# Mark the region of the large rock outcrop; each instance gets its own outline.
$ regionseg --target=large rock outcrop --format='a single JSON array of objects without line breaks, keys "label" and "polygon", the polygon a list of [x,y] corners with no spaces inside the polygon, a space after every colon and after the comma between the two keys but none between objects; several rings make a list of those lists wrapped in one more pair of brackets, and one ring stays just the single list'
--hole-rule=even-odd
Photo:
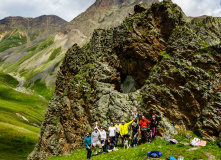
[{"label": "large rock outcrop", "polygon": [[[108,127],[108,123],[124,120],[130,120],[131,109],[137,108],[139,112],[149,118],[153,113],[162,118],[158,130],[158,136],[167,137],[171,135],[171,122],[174,122],[177,129],[185,130],[190,129],[201,136],[211,140],[220,135],[221,129],[221,120],[220,116],[221,112],[220,58],[221,48],[220,39],[221,35],[221,18],[206,17],[208,18],[189,20],[178,6],[169,0],[165,0],[161,3],[153,4],[151,8],[147,9],[141,5],[135,6],[135,13],[127,18],[120,26],[108,30],[98,29],[94,31],[92,38],[89,43],[81,47],[75,44],[68,50],[62,66],[57,78],[56,87],[53,98],[46,114],[45,120],[42,126],[39,141],[33,152],[29,155],[28,159],[45,159],[49,157],[64,154],[69,154],[79,148],[83,147],[83,141],[84,133],[92,130],[95,121],[99,121],[103,127]],[[128,86],[133,90],[124,90]]]}]

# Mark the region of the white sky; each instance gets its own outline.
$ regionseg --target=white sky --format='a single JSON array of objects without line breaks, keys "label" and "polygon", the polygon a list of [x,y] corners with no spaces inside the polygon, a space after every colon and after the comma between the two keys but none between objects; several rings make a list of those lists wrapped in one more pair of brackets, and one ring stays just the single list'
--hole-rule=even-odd
[{"label": "white sky", "polygon": [[[187,16],[194,16],[192,17],[206,15],[216,17],[221,17],[221,0],[171,0],[175,3],[179,5]],[[161,1],[163,0],[159,0]]]},{"label": "white sky", "polygon": [[87,8],[93,4],[96,0],[0,0],[0,19],[2,19],[9,16],[15,16],[30,17],[34,18],[43,15],[56,15],[68,21],[70,21],[75,17],[86,10]]},{"label": "white sky", "polygon": [[[68,21],[70,21],[75,17],[86,10],[89,6],[93,4],[96,0],[0,0],[0,19],[10,16],[34,17],[37,17],[43,15],[52,15],[50,14],[56,15]],[[173,2],[178,4],[183,10],[187,16],[195,16],[208,15],[217,17],[221,17],[221,0],[173,0]]]}]

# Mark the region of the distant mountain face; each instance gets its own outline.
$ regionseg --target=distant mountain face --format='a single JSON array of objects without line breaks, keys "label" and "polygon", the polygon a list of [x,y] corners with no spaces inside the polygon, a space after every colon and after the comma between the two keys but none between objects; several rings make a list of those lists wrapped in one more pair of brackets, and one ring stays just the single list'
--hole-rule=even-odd
[{"label": "distant mountain face", "polygon": [[18,17],[7,17],[1,20],[0,21],[0,31],[6,31],[12,29],[19,29],[19,27],[30,30],[36,29],[41,30],[46,30],[50,32],[48,33],[54,33],[54,31],[59,31],[67,22],[59,17],[54,15],[45,15],[35,18],[27,18],[16,16]]},{"label": "distant mountain face", "polygon": [[[0,38],[1,42],[0,44],[1,48],[0,50],[1,52],[6,50],[12,47],[21,46],[19,45],[24,44],[38,40],[42,41],[45,40],[51,36],[54,36],[67,22],[64,20],[56,16],[52,15],[45,15],[35,18],[9,17],[2,19],[4,20],[0,20]],[[6,44],[10,44],[6,46],[5,47]]]},{"label": "distant mountain face", "polygon": [[192,20],[193,19],[202,18],[206,18],[210,16],[204,15],[197,17],[193,17],[189,16],[188,18]]},{"label": "distant mountain face", "polygon": [[[35,84],[36,80],[40,80],[39,81],[51,71],[54,70],[53,67],[56,63],[51,64],[47,62],[49,62],[55,58],[55,52],[61,52],[61,49],[55,46],[51,46],[54,44],[54,37],[61,29],[67,22],[59,17],[52,15],[44,15],[36,18],[8,17],[0,21],[0,70],[14,75],[15,76],[23,76],[25,86],[30,88],[32,85],[31,89],[36,89]],[[46,84],[42,82],[43,87],[47,90]],[[49,58],[50,56],[53,56],[49,59]],[[51,94],[47,96],[50,97]],[[44,55],[47,53],[47,56]]]},{"label": "distant mountain face", "polygon": [[50,95],[47,95],[49,99],[54,89],[56,77],[58,71],[67,50],[69,48],[75,43],[79,44],[86,43],[90,38],[95,28],[107,28],[114,27],[120,24],[133,10],[134,5],[142,3],[148,7],[152,4],[159,1],[157,0],[98,0],[83,13],[68,23],[57,16],[43,16],[36,18],[8,17],[0,21],[0,70],[15,75],[20,76],[25,78],[24,86],[34,90],[40,85],[46,90],[51,89]]},{"label": "distant mountain face", "polygon": [[133,9],[134,5],[141,3],[147,7],[149,7],[154,3],[160,2],[157,0],[96,0],[96,2],[83,13],[81,14],[66,25],[56,37],[59,39],[65,40],[65,45],[68,49],[70,47],[75,43],[80,44],[86,41],[89,41],[92,35],[94,29],[98,28],[102,28],[105,29],[118,26],[129,14],[133,12]]}]

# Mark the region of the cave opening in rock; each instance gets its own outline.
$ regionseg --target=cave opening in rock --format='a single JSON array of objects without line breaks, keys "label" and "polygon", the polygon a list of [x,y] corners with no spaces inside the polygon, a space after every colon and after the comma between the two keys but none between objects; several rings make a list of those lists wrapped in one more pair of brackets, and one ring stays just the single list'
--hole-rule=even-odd
[{"label": "cave opening in rock", "polygon": [[121,73],[121,79],[120,92],[125,93],[135,92],[137,89],[135,87],[136,82],[131,75],[128,75]]},{"label": "cave opening in rock", "polygon": [[130,93],[142,88],[145,84],[151,70],[155,65],[157,62],[157,53],[153,52],[147,53],[146,48],[142,50],[139,48],[142,46],[136,46],[139,44],[129,44],[125,45],[121,45],[117,47],[114,49],[116,53],[117,57],[117,59],[112,61],[111,64],[116,70],[116,71],[113,75],[112,79],[112,83],[114,84],[116,90],[123,93]]}]

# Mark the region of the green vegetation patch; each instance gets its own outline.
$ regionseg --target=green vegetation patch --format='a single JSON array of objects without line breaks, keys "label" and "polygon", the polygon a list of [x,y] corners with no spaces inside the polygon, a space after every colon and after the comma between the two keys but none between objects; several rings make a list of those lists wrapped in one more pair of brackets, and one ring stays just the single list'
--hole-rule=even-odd
[{"label": "green vegetation patch", "polygon": [[26,50],[26,52],[35,51],[39,45],[35,45],[37,46],[34,46]]},{"label": "green vegetation patch", "polygon": [[0,122],[0,135],[1,133],[0,140],[0,159],[15,160],[19,160],[26,159],[27,157],[31,152],[35,146],[36,143],[38,139],[38,134],[30,131],[24,128],[11,125],[6,123]]},{"label": "green vegetation patch", "polygon": [[61,46],[55,49],[54,50],[51,54],[48,60],[49,61],[51,61],[55,59],[57,55],[59,55],[62,51],[62,47]]},{"label": "green vegetation patch", "polygon": [[16,87],[19,83],[16,79],[12,77],[12,76],[2,72],[0,72],[0,80],[2,84],[5,84],[11,87]]},{"label": "green vegetation patch", "polygon": [[[37,53],[45,49],[54,43],[54,38],[52,38],[54,37],[50,38],[47,40],[41,43],[26,50],[25,52],[31,52],[25,56],[19,61],[18,62],[11,65],[12,66],[7,67],[7,71],[10,72],[17,70],[21,64],[25,62],[27,60],[31,58]],[[30,78],[31,77],[27,77],[25,70],[23,73],[20,74],[26,78]]]},{"label": "green vegetation patch", "polygon": [[53,69],[50,74],[52,74],[59,65],[61,63],[62,63],[65,57],[62,58],[62,59],[55,64]]},{"label": "green vegetation patch", "polygon": [[10,48],[19,46],[23,44],[27,43],[27,38],[28,37],[24,36],[18,32],[14,31],[13,33],[9,33],[6,35],[5,36],[0,43],[0,52],[2,52]]},{"label": "green vegetation patch", "polygon": [[162,51],[160,55],[168,59],[172,59],[171,55],[168,54],[167,51]]},{"label": "green vegetation patch", "polygon": [[[15,86],[18,82],[12,77],[13,78],[9,80],[10,76],[8,76],[8,83],[4,83],[0,80],[0,112],[1,110],[0,118],[0,122],[12,122],[11,119],[17,119],[18,121],[18,116],[14,113],[19,113],[26,117],[29,121],[35,123],[40,124],[42,123],[38,123],[44,119],[44,115],[43,110],[45,110],[47,105],[48,105],[48,101],[45,100],[35,94],[28,94],[16,91],[16,90],[11,87],[11,86]],[[0,74],[0,79],[4,79],[5,75],[2,77]],[[9,116],[10,114],[10,119],[5,118],[5,116]],[[3,117],[4,114],[8,114],[4,116]],[[24,121],[22,120],[22,122],[26,122]],[[15,123],[11,123],[9,124],[13,124]]]},{"label": "green vegetation patch", "polygon": [[[148,159],[147,154],[150,151],[159,151],[164,155],[158,159],[165,159],[170,156],[174,156],[176,159],[180,156],[184,157],[184,160],[189,160],[208,159],[206,152],[208,152],[215,156],[216,156],[217,159],[221,159],[221,156],[220,149],[217,145],[210,142],[207,143],[207,146],[201,148],[196,150],[190,151],[186,151],[189,149],[194,148],[189,145],[178,144],[176,145],[168,144],[165,140],[157,139],[151,143],[147,143],[142,145],[137,146],[135,149],[131,147],[128,149],[121,149],[119,145],[118,147],[119,151],[114,151],[110,153],[104,154],[103,153],[97,156],[93,156],[94,151],[92,151],[92,160],[123,160],[121,159],[130,160],[137,160]],[[70,156],[62,156],[50,158],[50,160],[74,160],[72,159],[81,160],[86,160],[87,152],[85,149],[79,149],[71,154]],[[184,136],[179,135],[175,137],[179,142],[189,142],[189,140],[186,140]]]},{"label": "green vegetation patch", "polygon": [[30,35],[30,40],[32,41],[36,39],[39,35],[39,32],[34,33],[31,37]]},{"label": "green vegetation patch", "polygon": [[43,96],[44,97],[49,100],[51,99],[53,94],[53,90],[49,90],[44,82],[41,82],[41,79],[39,79],[35,81],[33,86],[30,88],[33,90],[38,94]]},{"label": "green vegetation patch", "polygon": [[34,147],[37,142],[41,124],[44,119],[44,115],[49,102],[35,94],[28,94],[16,91],[15,88],[19,82],[11,76],[4,73],[0,72],[0,159],[15,160],[26,159],[26,158],[34,148]]},{"label": "green vegetation patch", "polygon": [[39,51],[43,50],[48,47],[54,43],[54,37],[50,38],[43,42],[39,45],[38,50]]},{"label": "green vegetation patch", "polygon": [[26,50],[26,52],[30,52],[33,51],[31,52],[35,51],[35,53],[41,51],[45,49],[54,43],[54,37],[52,37],[48,39],[39,44],[37,44],[37,45],[30,48]]}]

